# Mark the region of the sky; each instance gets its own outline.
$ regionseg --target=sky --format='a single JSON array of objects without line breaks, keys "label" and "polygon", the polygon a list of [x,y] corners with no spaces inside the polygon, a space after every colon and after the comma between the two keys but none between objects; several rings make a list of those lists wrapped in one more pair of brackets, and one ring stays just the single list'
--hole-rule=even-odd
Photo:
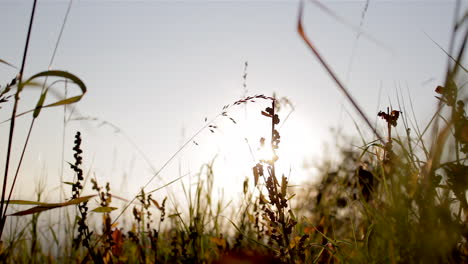
[{"label": "sky", "polygon": [[[145,184],[150,191],[185,174],[184,184],[194,183],[201,166],[214,160],[215,186],[225,188],[228,197],[241,193],[244,178],[253,179],[251,170],[259,156],[258,149],[260,137],[268,137],[269,121],[259,113],[270,103],[260,100],[252,104],[228,107],[228,115],[236,120],[236,124],[220,114],[224,105],[232,104],[246,95],[260,94],[287,98],[294,107],[285,105],[280,113],[281,137],[278,166],[295,183],[314,180],[315,167],[323,158],[333,156],[326,146],[334,144],[336,137],[329,130],[338,127],[345,135],[357,135],[354,121],[371,141],[372,135],[300,38],[296,30],[299,1],[202,1],[140,1],[118,0],[101,1],[78,0],[73,1],[51,69],[66,70],[82,79],[89,90],[74,108],[72,119],[87,119],[64,122],[64,109],[59,107],[42,111],[33,132],[13,198],[30,199],[41,178],[52,201],[61,181],[72,181],[73,173],[65,162],[73,162],[71,149],[75,132],[79,130],[83,134],[84,166],[86,173],[103,183],[109,181],[114,191],[122,196],[130,198]],[[305,4],[303,24],[309,37],[371,119],[376,120],[378,111],[391,105],[398,109],[397,97],[404,96],[407,109],[411,98],[415,114],[422,126],[426,123],[435,109],[434,88],[443,83],[447,60],[443,52],[430,38],[447,50],[452,26],[455,1],[356,1],[321,1],[331,10],[346,20],[346,25],[339,22],[310,1]],[[47,70],[70,2],[63,0],[40,0],[37,7],[24,76]],[[2,40],[0,58],[18,66],[21,62],[32,2],[28,0],[0,0]],[[13,164],[17,161],[32,115],[28,115],[18,119],[15,137]],[[39,96],[39,90],[29,89],[21,96],[20,112],[33,108]],[[0,76],[3,87],[18,71],[14,69],[0,64]],[[6,146],[8,124],[0,124],[0,145]],[[0,109],[0,120],[7,120],[11,112],[11,102]],[[180,191],[180,182],[157,194],[161,196]],[[205,118],[217,127],[213,133],[203,127],[207,125]],[[154,173],[169,160],[167,167],[153,180]],[[57,94],[63,94],[64,87],[57,86]],[[65,116],[70,117],[71,107],[65,110]],[[5,151],[1,151],[0,158],[5,160]],[[69,93],[75,93],[76,88],[69,87]],[[377,121],[380,130],[385,124]],[[356,26],[363,34],[349,26]],[[379,45],[366,36],[378,40]]]}]

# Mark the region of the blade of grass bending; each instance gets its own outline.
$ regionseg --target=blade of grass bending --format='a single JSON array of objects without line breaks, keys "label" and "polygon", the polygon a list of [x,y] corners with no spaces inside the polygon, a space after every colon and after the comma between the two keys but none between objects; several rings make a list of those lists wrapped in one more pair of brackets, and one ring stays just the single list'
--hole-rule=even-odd
[{"label": "blade of grass bending", "polygon": [[345,87],[338,78],[331,68],[325,61],[318,51],[306,35],[302,24],[303,4],[301,1],[299,9],[298,21],[297,30],[299,34],[304,41],[328,73],[332,78],[337,85],[351,103],[355,109],[366,123],[368,127],[372,130],[376,137],[384,144],[385,144],[382,138],[378,132],[371,124],[368,118],[354,99]]},{"label": "blade of grass bending", "polygon": [[17,67],[10,63],[4,60],[0,59],[0,63],[1,63],[5,64],[15,69],[17,69]]},{"label": "blade of grass bending", "polygon": [[12,113],[12,118],[10,124],[9,136],[8,140],[6,160],[4,174],[2,193],[1,197],[0,214],[0,241],[2,236],[6,220],[6,210],[4,214],[4,205],[8,175],[9,166],[13,140],[14,129],[15,125],[15,117],[18,107],[19,95],[21,91],[19,87],[22,81],[22,76],[24,71],[27,54],[34,18],[36,8],[37,0],[34,0],[32,10],[31,12],[29,25],[26,40],[23,56],[21,67],[19,74],[19,83],[18,88],[16,93]]},{"label": "blade of grass bending", "polygon": [[10,216],[20,216],[32,214],[41,212],[53,209],[67,206],[72,205],[74,205],[85,202],[98,195],[87,195],[89,196],[78,197],[80,198],[73,199],[69,201],[61,203],[41,203],[41,205],[36,206],[32,208],[14,213],[9,215]]},{"label": "blade of grass bending", "polygon": [[363,36],[378,46],[386,50],[391,53],[394,53],[391,48],[390,48],[386,45],[369,34],[361,30],[361,27],[357,26],[350,22],[345,19],[334,12],[325,5],[319,1],[317,0],[311,0],[310,2],[318,7],[323,11],[342,24],[350,28],[361,36]]},{"label": "blade of grass bending", "polygon": [[[42,108],[47,107],[51,107],[60,105],[64,105],[72,103],[79,101],[82,97],[86,93],[87,89],[84,83],[76,76],[68,72],[55,70],[49,71],[44,71],[34,75],[24,82],[18,85],[18,91],[22,90],[26,86],[33,82],[34,79],[42,77],[50,77],[48,76],[62,77],[70,80],[77,84],[82,91],[81,95],[61,100],[57,102],[44,106],[42,106],[45,100],[47,92],[49,91],[49,89],[45,89],[38,101],[36,108],[34,109],[33,118],[30,125],[26,139],[15,174],[12,185],[9,192],[8,199],[9,201],[13,192],[14,188],[19,172],[29,140],[36,118],[38,117]],[[5,208],[2,212],[5,217],[8,207],[8,203],[6,203]],[[2,207],[4,201],[2,198]]]},{"label": "blade of grass bending", "polygon": [[21,84],[23,87],[27,85],[33,81],[34,79],[42,77],[49,77],[51,76],[56,77],[60,77],[71,80],[72,81],[78,85],[82,91],[83,94],[85,94],[87,90],[86,86],[85,85],[82,80],[73,74],[70,73],[65,71],[57,70],[48,70],[36,74],[30,77],[28,80]]},{"label": "blade of grass bending", "polygon": [[[86,87],[80,79],[80,83],[77,83],[80,87],[82,94],[80,95],[67,98],[45,105],[44,104],[45,99],[48,93],[51,92],[58,97],[58,93],[49,89],[55,84],[65,82],[70,79],[65,78],[64,80],[59,80],[55,81],[44,90],[43,91],[34,109],[28,110],[16,115],[15,118],[23,116],[29,113],[33,112],[33,116],[35,119],[39,115],[41,110],[44,108],[66,105],[72,104],[80,101],[86,92]],[[39,86],[39,84],[30,80],[27,84],[27,86]],[[12,120],[11,118],[0,122],[2,124]],[[65,73],[67,72],[61,71],[54,71],[59,72]],[[73,76],[79,80],[79,78],[71,74]],[[25,84],[22,88],[26,88]],[[53,75],[54,76],[60,76],[58,75]],[[42,75],[38,77],[43,77]],[[52,75],[49,75],[47,77]],[[83,85],[83,87],[80,86]],[[83,89],[84,86],[84,91]]]}]

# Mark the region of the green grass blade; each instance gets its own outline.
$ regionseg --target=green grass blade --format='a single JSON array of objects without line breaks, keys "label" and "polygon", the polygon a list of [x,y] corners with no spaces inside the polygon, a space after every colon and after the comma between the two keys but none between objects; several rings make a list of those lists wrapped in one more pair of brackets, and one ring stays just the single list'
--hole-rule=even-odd
[{"label": "green grass blade", "polygon": [[92,210],[92,212],[99,213],[108,213],[113,211],[119,208],[115,207],[112,207],[104,206],[103,207],[99,207]]}]

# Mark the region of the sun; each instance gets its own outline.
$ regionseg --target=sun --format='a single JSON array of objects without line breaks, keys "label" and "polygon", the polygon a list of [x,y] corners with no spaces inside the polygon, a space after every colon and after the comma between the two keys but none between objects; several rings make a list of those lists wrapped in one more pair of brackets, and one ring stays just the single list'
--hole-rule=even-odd
[{"label": "sun", "polygon": [[[280,139],[277,149],[273,150],[271,143],[271,136],[272,130],[271,119],[261,115],[261,111],[268,105],[259,103],[248,107],[229,112],[229,117],[226,117],[226,122],[221,121],[216,124],[216,129],[215,133],[210,133],[210,142],[216,145],[215,179],[218,187],[223,189],[225,195],[230,197],[238,195],[242,190],[243,183],[246,178],[250,180],[250,187],[253,187],[253,178],[252,169],[258,162],[276,160],[275,164],[277,171],[283,174],[291,176],[293,180],[300,180],[306,177],[303,166],[305,158],[311,154],[312,150],[317,150],[316,146],[311,146],[311,139],[320,140],[319,136],[311,133],[310,130],[304,128],[303,124],[308,123],[293,115],[282,124],[282,116],[286,116],[287,113],[279,113],[280,119],[280,123],[276,126]],[[229,121],[230,117],[236,121],[235,124]]]},{"label": "sun", "polygon": [[259,162],[262,161],[272,161],[276,159],[277,157],[276,151],[274,151],[271,145],[272,144],[261,144],[261,145],[258,149],[257,154],[256,152],[257,159]]}]

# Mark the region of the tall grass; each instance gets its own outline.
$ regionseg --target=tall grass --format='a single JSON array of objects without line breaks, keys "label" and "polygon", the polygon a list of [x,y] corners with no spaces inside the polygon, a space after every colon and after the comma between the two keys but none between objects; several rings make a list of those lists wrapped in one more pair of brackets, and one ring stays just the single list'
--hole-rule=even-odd
[{"label": "tall grass", "polygon": [[[43,202],[40,187],[36,201],[11,200],[14,184],[20,173],[20,162],[10,184],[9,156],[19,154],[11,151],[16,119],[21,115],[32,113],[33,117],[28,134],[43,108],[68,105],[79,101],[88,89],[78,77],[64,71],[50,70],[39,73],[23,81],[23,76],[29,40],[29,33],[26,41],[22,66],[18,76],[8,83],[0,93],[0,103],[13,103],[4,179],[0,209],[1,261],[12,263],[294,263],[468,263],[468,204],[466,197],[468,186],[468,119],[465,109],[466,100],[462,92],[467,72],[462,64],[468,33],[463,26],[468,20],[466,15],[454,23],[445,83],[433,88],[438,108],[431,121],[420,129],[419,124],[411,128],[406,106],[399,104],[399,109],[386,108],[374,114],[380,118],[380,129],[372,125],[367,116],[303,30],[301,5],[298,23],[298,34],[355,109],[357,114],[374,134],[374,139],[361,138],[362,144],[355,148],[348,139],[341,145],[338,162],[325,161],[320,168],[320,181],[315,184],[303,183],[301,190],[291,188],[290,179],[277,169],[278,156],[277,151],[281,146],[280,127],[289,116],[279,111],[289,101],[263,95],[246,96],[230,105],[224,106],[221,113],[208,122],[198,131],[159,169],[137,195],[127,200],[115,194],[109,183],[102,185],[82,169],[84,141],[80,132],[75,133],[73,152],[74,163],[69,165],[75,176],[73,181],[62,183],[69,190],[70,198],[56,203]],[[213,180],[223,176],[223,171],[214,171],[216,159],[200,168],[194,186],[181,183],[186,204],[171,196],[159,200],[154,198],[154,193],[180,181],[183,175],[153,190],[146,190],[149,184],[203,130],[217,130],[213,122],[218,118],[226,118],[236,123],[229,115],[229,109],[249,103],[267,107],[258,112],[258,118],[267,118],[270,122],[265,134],[259,141],[262,146],[271,150],[272,155],[252,165],[252,174],[244,180],[241,203],[213,199]],[[65,236],[57,236],[53,227],[48,226],[47,240],[41,238],[39,217],[58,208],[72,208],[73,212],[64,215],[60,225],[65,226]],[[53,78],[53,83],[43,82],[41,95],[34,109],[25,113],[16,113],[23,88],[40,85],[38,78]],[[46,95],[53,85],[74,83],[81,91],[80,95],[45,104]],[[33,207],[7,214],[8,204]],[[50,250],[52,243],[60,244],[61,251],[54,253]],[[29,32],[32,28],[36,2],[34,1],[30,21]],[[21,158],[28,146],[29,135],[22,147]],[[244,90],[246,90],[247,62],[244,71]],[[14,218],[11,225],[6,225],[7,217]],[[457,46],[454,40],[458,37],[463,40]],[[11,228],[7,234],[3,232],[6,226]],[[14,101],[9,101],[15,88]],[[86,188],[87,177],[92,187]],[[117,204],[116,199],[122,200],[124,204]],[[126,226],[119,222],[130,221]]]}]

